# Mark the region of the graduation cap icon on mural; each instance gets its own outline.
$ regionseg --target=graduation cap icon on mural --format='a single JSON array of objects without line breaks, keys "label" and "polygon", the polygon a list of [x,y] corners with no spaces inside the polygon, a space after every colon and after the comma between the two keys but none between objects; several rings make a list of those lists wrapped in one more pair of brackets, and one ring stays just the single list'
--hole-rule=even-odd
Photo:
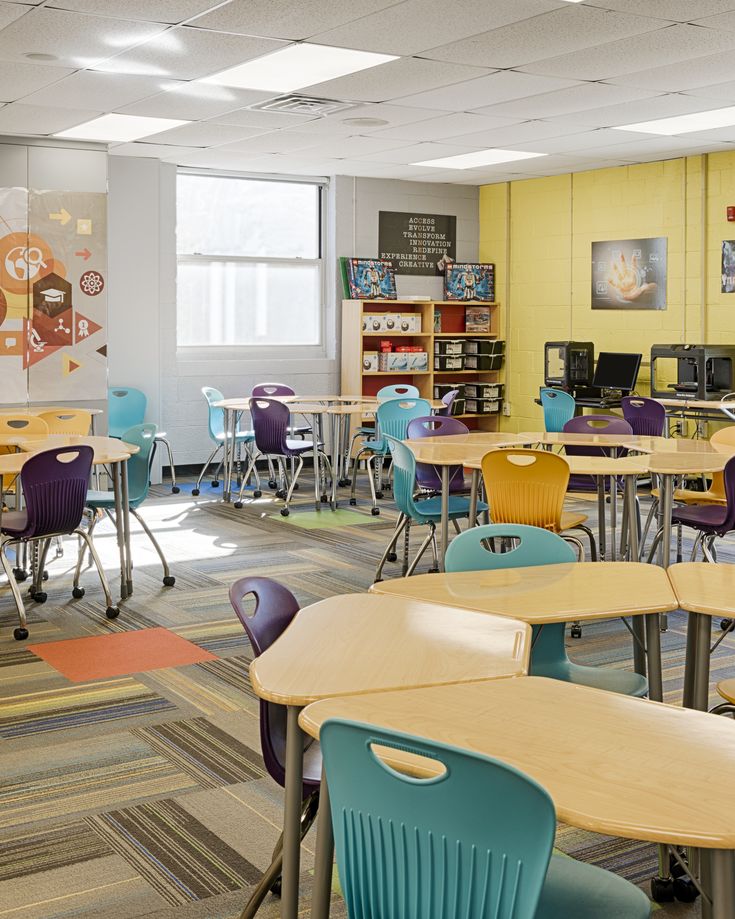
[{"label": "graduation cap icon on mural", "polygon": [[33,283],[33,310],[39,312],[50,318],[54,318],[72,306],[72,290],[71,283],[57,274],[52,272]]},{"label": "graduation cap icon on mural", "polygon": [[43,297],[46,302],[63,303],[66,293],[64,291],[52,288],[43,291]]}]

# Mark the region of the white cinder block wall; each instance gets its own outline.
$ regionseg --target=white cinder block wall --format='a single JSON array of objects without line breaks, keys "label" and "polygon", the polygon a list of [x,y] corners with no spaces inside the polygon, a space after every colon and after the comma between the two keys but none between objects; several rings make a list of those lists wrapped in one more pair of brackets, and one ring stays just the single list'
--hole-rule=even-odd
[{"label": "white cinder block wall", "polygon": [[[327,224],[325,334],[323,355],[306,360],[275,356],[249,360],[231,351],[214,360],[190,350],[176,351],[175,167],[152,159],[111,156],[109,174],[110,212],[110,327],[109,360],[111,383],[136,385],[149,394],[149,417],[166,428],[178,464],[202,463],[212,449],[206,431],[207,411],[200,387],[211,384],[229,397],[248,395],[254,385],[267,379],[289,383],[299,392],[310,394],[339,391],[339,328],[342,294],[336,256],[377,256],[378,213],[381,209],[457,215],[458,260],[476,260],[478,251],[478,191],[475,187],[333,176],[330,182],[326,212]],[[441,298],[441,278],[405,277],[398,280],[399,294],[422,293]]]}]

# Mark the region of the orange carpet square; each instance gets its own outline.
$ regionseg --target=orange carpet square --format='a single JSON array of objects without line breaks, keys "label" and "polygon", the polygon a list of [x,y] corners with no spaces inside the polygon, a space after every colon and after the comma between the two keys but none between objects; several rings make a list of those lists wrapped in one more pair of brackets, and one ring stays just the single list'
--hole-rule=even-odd
[{"label": "orange carpet square", "polygon": [[153,628],[129,632],[29,645],[28,649],[73,682],[81,682],[191,664],[219,659],[215,656],[165,628]]}]

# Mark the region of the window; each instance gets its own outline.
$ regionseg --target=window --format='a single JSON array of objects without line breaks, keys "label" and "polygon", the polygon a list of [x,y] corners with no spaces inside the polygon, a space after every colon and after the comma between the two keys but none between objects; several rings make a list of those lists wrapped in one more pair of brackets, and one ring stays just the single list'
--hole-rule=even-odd
[{"label": "window", "polygon": [[204,347],[313,346],[322,344],[323,284],[321,203],[324,185],[312,182],[297,182],[180,172],[177,181],[177,342],[179,347],[196,346]]}]

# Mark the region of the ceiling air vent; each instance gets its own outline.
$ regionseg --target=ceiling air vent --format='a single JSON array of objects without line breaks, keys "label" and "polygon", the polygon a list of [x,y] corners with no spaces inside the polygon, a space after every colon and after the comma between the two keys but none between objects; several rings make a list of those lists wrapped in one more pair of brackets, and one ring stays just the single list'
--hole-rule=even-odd
[{"label": "ceiling air vent", "polygon": [[347,102],[309,97],[296,94],[290,94],[267,100],[249,107],[253,110],[264,111],[286,114],[320,116],[326,116],[354,108],[361,103]]}]

